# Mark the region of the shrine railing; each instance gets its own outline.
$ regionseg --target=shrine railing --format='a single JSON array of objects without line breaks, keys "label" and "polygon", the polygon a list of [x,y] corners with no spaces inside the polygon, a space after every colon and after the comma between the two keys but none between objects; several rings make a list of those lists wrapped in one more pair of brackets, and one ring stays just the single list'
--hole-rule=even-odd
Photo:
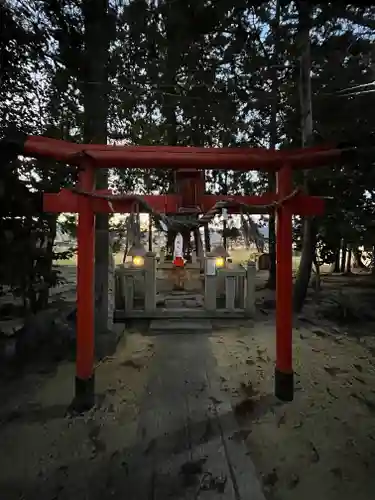
[{"label": "shrine railing", "polygon": [[[156,256],[153,252],[148,252],[145,257],[144,262],[144,266],[139,268],[119,266],[116,271],[116,309],[125,311],[129,314],[137,310],[150,315],[154,314],[156,310]],[[136,283],[140,281],[143,291],[144,301],[140,308],[136,308]]]},{"label": "shrine railing", "polygon": [[[225,268],[217,270],[215,274],[207,274],[206,268],[204,297],[205,299],[205,309],[207,313],[216,311],[218,316],[221,314],[225,316],[236,315],[242,315],[246,317],[253,317],[255,313],[255,286],[256,268],[254,263],[249,263],[246,268],[240,266],[236,269]],[[224,282],[224,289],[222,294],[224,301],[220,300],[219,293],[220,282]]]},{"label": "shrine railing", "polygon": [[255,285],[256,269],[254,263],[249,263],[247,267],[239,266],[233,269],[229,268],[219,269],[212,273],[210,271],[210,257],[206,257],[202,307],[190,308],[177,308],[157,307],[158,295],[157,291],[156,260],[155,254],[147,253],[145,260],[145,266],[141,268],[128,267],[120,266],[117,270],[116,305],[115,320],[120,321],[131,319],[147,319],[161,317],[186,318],[209,317],[213,318],[228,317],[253,317],[255,313]]}]

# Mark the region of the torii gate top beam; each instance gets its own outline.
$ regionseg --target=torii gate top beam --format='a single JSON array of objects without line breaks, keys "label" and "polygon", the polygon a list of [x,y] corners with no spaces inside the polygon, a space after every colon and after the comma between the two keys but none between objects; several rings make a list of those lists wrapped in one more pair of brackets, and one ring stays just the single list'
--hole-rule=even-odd
[{"label": "torii gate top beam", "polygon": [[124,146],[80,144],[38,136],[28,136],[23,145],[22,154],[38,157],[45,157],[75,165],[79,165],[86,159],[90,159],[93,168],[171,168],[175,169],[186,168],[197,170],[212,169],[235,170],[279,170],[283,164],[288,164],[294,169],[312,168],[330,163],[341,156],[343,150],[329,146],[323,146],[293,150],[269,150],[258,148],[214,148],[167,146]]}]

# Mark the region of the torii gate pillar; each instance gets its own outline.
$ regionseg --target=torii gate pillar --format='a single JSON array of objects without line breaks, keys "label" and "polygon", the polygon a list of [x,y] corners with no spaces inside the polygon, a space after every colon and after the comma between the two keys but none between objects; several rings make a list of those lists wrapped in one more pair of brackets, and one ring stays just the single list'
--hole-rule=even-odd
[{"label": "torii gate pillar", "polygon": [[[293,289],[292,272],[292,214],[289,203],[284,203],[277,209],[276,218],[276,257],[277,261],[276,270],[276,353],[275,380],[275,396],[284,401],[292,401],[294,392],[294,382],[292,358],[292,293]],[[283,199],[292,193],[292,170],[290,165],[283,165],[277,173],[277,194],[279,199]]]},{"label": "torii gate pillar", "polygon": [[[77,293],[76,364],[75,395],[73,406],[80,411],[90,409],[95,403],[94,359],[95,355],[95,314],[94,303],[95,299],[94,280],[95,250],[95,216],[90,198],[81,195],[78,200],[77,257]],[[79,175],[79,186],[81,190],[92,192],[95,186],[95,173],[91,163],[87,162]]]}]

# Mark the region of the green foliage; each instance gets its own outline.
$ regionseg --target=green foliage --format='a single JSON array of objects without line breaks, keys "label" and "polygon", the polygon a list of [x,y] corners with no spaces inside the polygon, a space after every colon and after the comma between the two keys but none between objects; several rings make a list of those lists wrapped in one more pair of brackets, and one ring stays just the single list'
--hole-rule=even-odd
[{"label": "green foliage", "polygon": [[[2,70],[0,92],[0,138],[12,129],[80,142],[84,136],[84,96],[90,86],[102,86],[102,96],[108,107],[108,139],[120,144],[172,144],[206,146],[300,147],[301,133],[298,89],[299,73],[299,53],[297,2],[280,2],[281,23],[277,29],[276,1],[260,2],[178,0],[110,2],[105,18],[93,20],[101,25],[100,36],[108,42],[108,63],[100,74],[108,74],[108,82],[87,80],[88,65],[94,63],[85,59],[83,10],[80,2],[55,0],[9,1],[0,4]],[[374,145],[373,115],[375,92],[349,97],[338,95],[337,90],[374,80],[373,31],[374,8],[340,2],[314,2],[311,39],[314,139],[316,143],[346,143],[364,146]],[[2,216],[0,223],[1,283],[23,288],[25,297],[30,283],[55,283],[51,263],[56,256],[50,243],[46,256],[24,260],[22,267],[15,264],[21,255],[36,254],[30,248],[31,234],[47,234],[54,240],[57,224],[56,218],[40,216],[41,191],[55,191],[76,181],[76,171],[50,162],[30,161],[21,158],[0,171],[0,205]],[[329,197],[326,214],[318,220],[318,245],[321,257],[331,262],[342,239],[353,245],[373,244],[375,175],[373,154],[364,156],[310,172],[309,187],[312,193]],[[111,188],[125,192],[170,192],[173,188],[173,177],[170,172],[136,170],[118,171],[109,178]],[[268,178],[264,173],[255,176],[247,172],[211,172],[206,173],[207,189],[216,193],[259,193],[268,190]],[[74,236],[76,229],[75,218],[67,217],[64,229]],[[300,229],[297,221],[295,229],[296,244],[300,244]],[[97,7],[105,6],[105,0],[94,0]],[[296,173],[295,184],[303,182]]]}]

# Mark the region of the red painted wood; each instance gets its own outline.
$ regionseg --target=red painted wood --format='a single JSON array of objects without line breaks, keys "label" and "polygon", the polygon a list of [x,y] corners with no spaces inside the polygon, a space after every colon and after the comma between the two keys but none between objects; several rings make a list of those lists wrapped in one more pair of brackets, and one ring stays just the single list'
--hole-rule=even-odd
[{"label": "red painted wood", "polygon": [[[92,160],[96,168],[107,168],[114,167],[122,169],[127,168],[137,168],[176,169],[184,168],[199,169],[216,169],[240,171],[259,170],[278,170],[284,158],[266,154],[238,148],[238,152],[224,152],[217,148],[208,149],[203,152],[196,152],[191,147],[182,152],[170,151],[147,152],[116,150],[107,151],[97,150],[85,151]],[[304,152],[291,154],[285,157],[290,165],[296,169],[312,168],[325,165],[341,155],[341,150],[333,150],[329,151],[321,151],[308,154]]]},{"label": "red painted wood", "polygon": [[312,168],[326,164],[341,155],[341,151],[331,146],[321,146],[296,150],[269,150],[258,148],[210,148],[167,146],[117,146],[107,145],[77,144],[44,137],[29,136],[24,145],[24,153],[28,155],[45,157],[75,165],[81,165],[88,156],[95,160],[93,164],[95,168],[188,168],[197,170],[214,168],[228,170],[278,170],[282,162],[286,161],[294,168]]},{"label": "red painted wood", "polygon": [[94,150],[107,151],[119,151],[146,152],[157,153],[158,151],[169,152],[202,152],[206,153],[215,152],[219,152],[232,154],[254,153],[277,158],[281,160],[289,158],[291,154],[298,154],[302,153],[310,155],[315,152],[324,151],[335,149],[334,144],[325,144],[312,147],[295,149],[271,150],[264,148],[221,148],[188,146],[142,145],[121,145],[85,144],[80,144],[52,138],[41,136],[28,136],[24,146],[25,154],[35,155],[40,154],[45,155],[50,154],[54,157],[54,152],[59,151],[65,151],[65,154],[69,154]]},{"label": "red painted wood", "polygon": [[[200,199],[199,205],[203,214],[207,212],[218,200],[233,200],[254,206],[254,213],[264,212],[261,208],[262,205],[267,205],[277,200],[277,195],[272,193],[268,193],[258,196],[229,196],[203,195]],[[44,211],[57,213],[64,212],[78,213],[78,200],[80,196],[68,190],[64,189],[57,193],[45,193],[43,196],[43,207]],[[303,195],[299,194],[288,202],[290,209],[294,214],[306,216],[313,215],[321,215],[324,211],[324,200],[317,197]],[[146,195],[142,197],[152,208],[160,213],[177,213],[179,208],[182,204],[180,196],[175,194],[167,195]],[[95,198],[91,198],[92,208],[95,213],[112,213],[112,207],[115,213],[130,213],[133,204],[132,200],[113,201],[111,207],[106,200]],[[239,213],[239,208],[229,208],[228,213]],[[108,194],[108,191],[95,191],[98,193]]]},{"label": "red painted wood", "polygon": [[[78,200],[81,196],[67,189],[63,189],[58,193],[45,193],[43,196],[43,210],[47,212],[69,212],[74,213],[78,212]],[[180,196],[171,194],[173,195],[147,195],[142,197],[145,201],[153,207],[153,209],[161,213],[171,212],[175,213],[178,212]],[[126,200],[111,201],[111,206],[106,200],[98,198],[90,198],[93,209],[95,213],[125,213],[130,213],[134,202],[130,199]],[[113,194],[106,190],[99,190],[95,193],[109,194]]]},{"label": "red painted wood", "polygon": [[[241,148],[211,148],[152,146],[116,146],[77,144],[41,137],[29,136],[24,147],[24,154],[51,158],[58,161],[86,167],[80,174],[80,186],[83,191],[94,191],[94,168],[155,168],[188,169],[176,175],[186,179],[191,175],[191,185],[182,184],[179,194],[160,196],[143,196],[144,200],[157,212],[176,213],[184,203],[194,204],[198,202],[203,213],[207,212],[218,200],[231,200],[254,206],[254,214],[268,211],[263,206],[284,198],[292,192],[292,169],[313,168],[331,162],[341,156],[341,150],[326,146],[293,150],[276,151],[272,150]],[[94,356],[94,212],[109,212],[129,213],[133,203],[132,199],[125,200],[115,199],[110,203],[103,199],[81,196],[66,190],[56,194],[43,194],[44,210],[50,212],[79,212],[78,228],[77,341],[77,378],[88,379],[93,375]],[[276,344],[277,370],[287,374],[292,372],[292,214],[306,215],[323,214],[324,201],[318,198],[299,194],[277,208],[277,269]],[[202,180],[188,172],[213,168],[227,170],[277,170],[278,194],[269,193],[259,196],[224,196],[204,195],[202,191]],[[233,207],[230,212],[238,212],[238,207]]]},{"label": "red painted wood", "polygon": [[204,172],[196,170],[186,169],[182,169],[175,172],[175,183],[174,183],[176,192],[181,196],[180,206],[184,208],[193,207],[199,207],[201,198],[204,194],[205,188]]},{"label": "red painted wood", "polygon": [[[276,247],[277,268],[276,285],[276,369],[285,373],[292,373],[292,215],[291,208],[286,204],[277,209],[276,234],[277,238]],[[292,171],[289,164],[281,168],[277,175],[277,194],[281,199],[290,194],[292,190]]]},{"label": "red painted wood", "polygon": [[[95,233],[95,217],[91,206],[91,202],[89,198],[80,196],[77,205],[78,217],[77,240],[78,245],[77,260],[77,338],[76,371],[77,378],[84,380],[90,379],[93,374],[94,364],[94,265],[95,253],[94,249]],[[79,176],[79,184],[81,189],[90,191],[94,189],[94,170],[86,162],[86,168],[82,170]]]}]

